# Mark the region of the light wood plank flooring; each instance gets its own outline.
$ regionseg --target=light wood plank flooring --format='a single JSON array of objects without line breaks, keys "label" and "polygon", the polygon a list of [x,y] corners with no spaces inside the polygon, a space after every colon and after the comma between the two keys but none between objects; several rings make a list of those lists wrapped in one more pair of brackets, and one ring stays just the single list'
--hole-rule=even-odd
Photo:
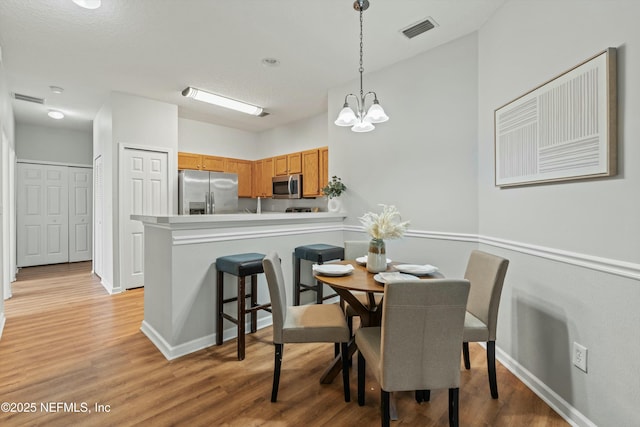
[{"label": "light wood plank flooring", "polygon": [[[40,425],[53,426],[201,425],[206,426],[379,426],[379,389],[373,377],[367,380],[367,405],[357,406],[355,365],[351,375],[352,403],[344,403],[340,378],[329,385],[320,384],[319,377],[332,358],[333,344],[294,344],[286,346],[278,402],[270,403],[273,362],[271,327],[247,336],[247,358],[241,362],[236,360],[235,340],[168,362],[139,329],[143,318],[143,289],[134,290],[110,297],[90,272],[90,262],[23,268],[13,286],[13,298],[5,302],[6,323],[0,343],[0,402],[14,402],[14,409],[35,409],[31,413],[0,412],[0,426]],[[504,368],[498,365],[499,400],[491,400],[488,387],[484,351],[479,345],[471,344],[472,370],[462,371],[460,401],[461,426],[564,426],[569,425]],[[400,419],[392,425],[422,426],[447,426],[447,390],[432,391],[431,402],[417,405],[411,393],[396,393]]]}]

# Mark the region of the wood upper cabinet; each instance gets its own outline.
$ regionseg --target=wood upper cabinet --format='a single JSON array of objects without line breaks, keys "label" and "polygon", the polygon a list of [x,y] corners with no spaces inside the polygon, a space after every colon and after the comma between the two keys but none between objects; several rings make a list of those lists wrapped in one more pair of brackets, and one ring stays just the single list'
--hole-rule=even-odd
[{"label": "wood upper cabinet", "polygon": [[202,155],[202,170],[210,171],[223,172],[225,171],[225,158],[216,156]]},{"label": "wood upper cabinet", "polygon": [[181,170],[187,169],[194,170],[218,171],[220,172],[224,171],[224,158],[222,157],[182,152],[178,152],[178,169]]},{"label": "wood upper cabinet", "polygon": [[272,195],[273,160],[273,158],[259,160],[254,162],[254,186],[253,197],[271,197]]},{"label": "wood upper cabinet", "polygon": [[182,170],[187,169],[197,170],[201,170],[202,166],[202,155],[198,154],[189,153],[183,152],[178,152],[178,169]]},{"label": "wood upper cabinet", "polygon": [[319,185],[320,181],[319,174],[319,152],[318,148],[313,150],[309,150],[302,152],[302,164],[303,186],[303,197],[309,197],[318,196],[321,194]]},{"label": "wood upper cabinet", "polygon": [[323,195],[322,188],[326,186],[329,182],[328,167],[328,147],[323,147],[319,149],[319,190],[321,195]]},{"label": "wood upper cabinet", "polygon": [[235,173],[238,175],[238,197],[252,197],[252,161],[227,158],[224,161],[224,172]]},{"label": "wood upper cabinet", "polygon": [[275,176],[287,175],[292,174],[298,174],[302,173],[302,152],[298,152],[274,157],[274,168]]}]

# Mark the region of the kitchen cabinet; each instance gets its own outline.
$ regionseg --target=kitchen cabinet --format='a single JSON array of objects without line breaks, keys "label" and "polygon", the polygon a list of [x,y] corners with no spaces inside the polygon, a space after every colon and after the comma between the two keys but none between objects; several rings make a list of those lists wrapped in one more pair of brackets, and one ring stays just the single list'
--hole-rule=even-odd
[{"label": "kitchen cabinet", "polygon": [[319,149],[319,180],[320,194],[323,195],[322,188],[326,186],[329,182],[328,167],[328,147],[323,147]]},{"label": "kitchen cabinet", "polygon": [[227,158],[224,161],[224,172],[233,173],[238,174],[238,197],[252,197],[252,161]]},{"label": "kitchen cabinet", "polygon": [[202,170],[224,172],[224,158],[222,157],[198,154],[194,153],[178,152],[178,169],[181,170],[187,169],[194,170]]},{"label": "kitchen cabinet", "polygon": [[215,156],[203,155],[202,158],[202,170],[208,171],[221,172],[225,172],[225,158]]},{"label": "kitchen cabinet", "polygon": [[320,184],[319,173],[319,152],[318,148],[313,150],[309,150],[302,152],[302,163],[303,185],[303,197],[313,197],[321,195],[319,184]]},{"label": "kitchen cabinet", "polygon": [[328,147],[321,147],[323,148],[309,150],[302,152],[303,197],[319,197],[323,196],[322,188],[328,184]]},{"label": "kitchen cabinet", "polygon": [[297,153],[292,153],[275,157],[274,162],[274,171],[276,176],[295,174],[299,174],[302,173],[302,152],[295,152]]},{"label": "kitchen cabinet", "polygon": [[273,160],[273,158],[259,160],[254,162],[254,197],[271,197],[272,195]]}]

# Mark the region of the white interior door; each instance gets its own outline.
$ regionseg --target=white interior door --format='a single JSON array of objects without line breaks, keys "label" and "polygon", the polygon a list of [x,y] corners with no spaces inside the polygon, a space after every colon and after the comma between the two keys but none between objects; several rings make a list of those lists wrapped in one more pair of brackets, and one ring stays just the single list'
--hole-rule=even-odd
[{"label": "white interior door", "polygon": [[94,244],[93,267],[94,273],[101,277],[103,276],[103,235],[104,231],[103,218],[104,213],[103,209],[104,205],[103,200],[104,200],[103,165],[102,156],[98,156],[94,161],[94,190]]},{"label": "white interior door", "polygon": [[17,217],[18,233],[17,238],[18,266],[22,267],[27,266],[60,263],[68,261],[68,178],[67,167],[23,163],[18,165],[18,213]]},{"label": "white interior door", "polygon": [[157,216],[168,215],[169,211],[168,194],[168,153],[130,148],[124,148],[121,163],[122,193],[119,198],[122,204],[121,211],[122,242],[120,242],[121,284],[126,289],[144,286],[144,251],[143,226],[141,222],[129,219],[131,214]]},{"label": "white interior door", "polygon": [[68,167],[69,177],[69,261],[73,262],[90,260],[92,256],[92,235],[91,231],[92,209],[92,170],[89,168],[75,167]]}]

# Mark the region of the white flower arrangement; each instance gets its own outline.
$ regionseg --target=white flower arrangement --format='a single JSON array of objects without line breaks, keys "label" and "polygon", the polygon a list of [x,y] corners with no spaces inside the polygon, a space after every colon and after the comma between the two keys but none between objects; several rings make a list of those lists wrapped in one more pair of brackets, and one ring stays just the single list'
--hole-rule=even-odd
[{"label": "white flower arrangement", "polygon": [[362,224],[373,239],[393,239],[402,237],[409,225],[409,221],[401,221],[401,216],[395,206],[380,204],[383,208],[382,212],[378,214],[369,211],[359,218]]}]

